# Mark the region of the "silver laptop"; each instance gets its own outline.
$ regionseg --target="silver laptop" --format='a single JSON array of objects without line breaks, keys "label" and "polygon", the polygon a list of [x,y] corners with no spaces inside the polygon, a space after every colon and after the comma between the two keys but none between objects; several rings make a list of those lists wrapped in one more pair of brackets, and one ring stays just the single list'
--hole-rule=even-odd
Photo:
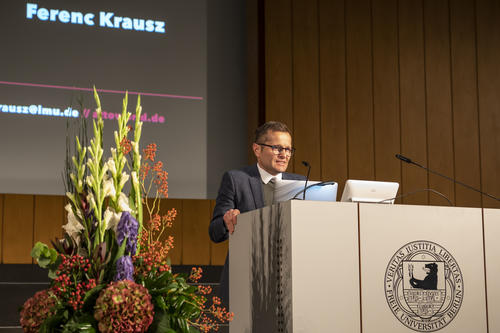
[{"label": "silver laptop", "polygon": [[349,179],[346,183],[341,199],[342,202],[358,202],[381,203],[393,204],[399,187],[399,183],[393,182],[370,181],[362,180],[353,180]]}]

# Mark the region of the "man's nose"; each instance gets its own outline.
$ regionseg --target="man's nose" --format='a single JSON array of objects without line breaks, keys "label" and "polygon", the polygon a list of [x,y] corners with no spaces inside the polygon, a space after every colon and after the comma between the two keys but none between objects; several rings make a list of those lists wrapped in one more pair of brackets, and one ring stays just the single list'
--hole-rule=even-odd
[{"label": "man's nose", "polygon": [[282,159],[286,159],[290,157],[285,153],[284,149],[283,151],[281,151],[278,155],[277,154],[278,158]]}]

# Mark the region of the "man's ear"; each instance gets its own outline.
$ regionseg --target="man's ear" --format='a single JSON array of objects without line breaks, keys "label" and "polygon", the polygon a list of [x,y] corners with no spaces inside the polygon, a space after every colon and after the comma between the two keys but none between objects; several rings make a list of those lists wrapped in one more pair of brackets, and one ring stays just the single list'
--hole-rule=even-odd
[{"label": "man's ear", "polygon": [[253,142],[252,149],[253,151],[255,156],[258,157],[260,153],[260,146],[258,144],[254,143]]}]

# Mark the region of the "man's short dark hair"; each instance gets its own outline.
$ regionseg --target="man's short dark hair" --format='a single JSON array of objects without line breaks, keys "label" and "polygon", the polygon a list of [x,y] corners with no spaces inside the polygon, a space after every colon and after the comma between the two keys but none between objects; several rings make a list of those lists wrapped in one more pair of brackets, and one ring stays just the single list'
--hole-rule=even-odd
[{"label": "man's short dark hair", "polygon": [[[257,128],[255,132],[255,143],[263,143],[264,140],[265,142],[265,137],[268,132],[268,131],[275,132],[285,132],[291,135],[291,132],[286,125],[280,122],[274,121],[268,121],[262,125]],[[258,141],[261,140],[264,139],[263,141]]]}]

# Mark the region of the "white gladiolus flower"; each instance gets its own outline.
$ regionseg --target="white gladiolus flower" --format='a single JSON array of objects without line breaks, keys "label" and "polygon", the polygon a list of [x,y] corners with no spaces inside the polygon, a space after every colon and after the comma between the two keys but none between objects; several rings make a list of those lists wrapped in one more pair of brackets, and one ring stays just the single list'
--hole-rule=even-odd
[{"label": "white gladiolus flower", "polygon": [[108,168],[112,175],[115,176],[117,172],[115,163],[113,158],[110,157],[107,162]]},{"label": "white gladiolus flower", "polygon": [[122,172],[122,177],[120,181],[120,188],[124,188],[123,187],[129,179],[130,177],[126,172]]},{"label": "white gladiolus flower", "polygon": [[113,179],[112,178],[108,178],[103,181],[103,191],[104,197],[110,196],[113,197],[116,195],[116,191],[114,185]]},{"label": "white gladiolus flower", "polygon": [[103,167],[102,168],[102,173],[105,174],[108,170],[109,168],[107,163],[104,163]]},{"label": "white gladiolus flower", "polygon": [[94,179],[92,175],[90,175],[86,177],[86,181],[88,186],[92,187],[92,185],[94,181]]},{"label": "white gladiolus flower", "polygon": [[118,204],[120,211],[125,212],[130,212],[132,211],[129,205],[129,201],[127,196],[123,193],[120,193],[118,201]]},{"label": "white gladiolus flower", "polygon": [[137,173],[136,171],[132,171],[131,173],[132,179],[132,183],[134,186],[139,184],[139,182],[138,178]]},{"label": "white gladiolus flower", "polygon": [[94,197],[92,193],[89,193],[87,196],[87,201],[92,209],[97,209],[97,205]]},{"label": "white gladiolus flower", "polygon": [[75,200],[74,194],[70,192],[66,192],[66,196],[72,201],[74,202]]},{"label": "white gladiolus flower", "polygon": [[119,221],[121,217],[121,211],[120,213],[116,213],[112,208],[108,207],[104,213],[103,224],[104,222],[105,228],[106,230],[111,229],[115,232]]},{"label": "white gladiolus flower", "polygon": [[71,204],[66,204],[65,209],[68,213],[67,218],[68,216],[68,222],[63,227],[63,228],[68,235],[78,244],[79,244],[80,238],[80,233],[84,230],[84,226],[78,221],[71,207]]},{"label": "white gladiolus flower", "polygon": [[131,141],[131,144],[135,154],[139,154],[139,146],[135,141]]}]

